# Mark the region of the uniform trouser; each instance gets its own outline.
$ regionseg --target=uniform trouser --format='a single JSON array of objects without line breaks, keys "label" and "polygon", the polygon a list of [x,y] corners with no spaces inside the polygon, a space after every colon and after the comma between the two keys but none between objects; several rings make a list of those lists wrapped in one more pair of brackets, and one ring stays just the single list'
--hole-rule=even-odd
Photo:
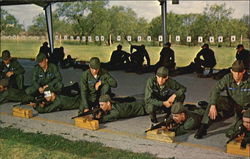
[{"label": "uniform trouser", "polygon": [[205,67],[209,67],[210,69],[211,74],[212,72],[211,73],[212,69],[212,68],[216,65],[212,63],[201,59],[195,58],[194,62],[195,60],[195,64],[196,72],[199,73],[203,73],[203,68],[201,66]]},{"label": "uniform trouser", "polygon": [[[234,102],[233,100],[226,96],[220,96],[216,104],[217,114],[218,114],[215,120],[215,121],[219,121],[223,119],[225,119],[231,117],[236,113],[236,120],[241,119],[242,117],[242,113],[243,107],[242,107]],[[211,120],[208,115],[210,110],[210,108],[212,106],[208,106],[203,116],[201,123],[204,124],[211,124],[212,120]]]},{"label": "uniform trouser", "polygon": [[[39,88],[38,86],[38,88],[32,85],[30,87],[26,88],[25,92],[29,95],[34,95],[34,96],[38,94],[40,94],[38,90]],[[51,87],[49,87],[50,91],[53,92],[57,93],[61,92],[61,90],[63,86],[64,85],[60,82],[59,82],[55,84]]]},{"label": "uniform trouser", "polygon": [[24,90],[24,78],[23,74],[21,74],[17,75],[11,76],[9,83],[10,81],[10,87],[22,90],[23,88]]}]

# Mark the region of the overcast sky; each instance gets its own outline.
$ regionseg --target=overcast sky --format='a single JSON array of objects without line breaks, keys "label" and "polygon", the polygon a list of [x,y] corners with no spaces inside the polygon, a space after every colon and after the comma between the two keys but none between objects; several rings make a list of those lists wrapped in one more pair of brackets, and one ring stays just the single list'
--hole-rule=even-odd
[{"label": "overcast sky", "polygon": [[[171,1],[168,1],[167,8],[168,12],[172,11],[175,13],[183,14],[194,13],[202,13],[205,6],[208,5],[217,4],[221,4],[225,3],[227,7],[227,8],[231,8],[234,9],[233,18],[240,18],[244,15],[249,15],[250,9],[249,11],[250,5],[249,7],[250,3],[249,0],[243,0],[221,1],[194,1],[180,0],[180,1],[179,5],[172,5]],[[120,1],[122,0],[117,1],[113,1],[111,0],[109,4],[110,6],[115,5],[120,5],[131,8],[136,12],[139,17],[143,17],[149,20],[149,21],[153,18],[160,15],[161,11],[160,6],[158,1]],[[38,6],[34,5],[18,5],[16,6],[5,6],[1,8],[6,9],[6,10],[17,18],[22,25],[23,23],[26,29],[28,27],[27,26],[32,24],[32,19],[40,13],[44,12],[42,8]]]}]

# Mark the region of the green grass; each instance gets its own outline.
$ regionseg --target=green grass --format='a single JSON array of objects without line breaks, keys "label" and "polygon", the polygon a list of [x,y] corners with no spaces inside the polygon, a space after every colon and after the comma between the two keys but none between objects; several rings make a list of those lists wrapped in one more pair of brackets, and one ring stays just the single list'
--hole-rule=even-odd
[{"label": "green grass", "polygon": [[132,159],[130,158],[141,159],[148,159],[157,158],[152,155],[145,153],[135,153],[127,151],[106,147],[99,143],[83,141],[71,141],[59,136],[53,135],[47,135],[36,133],[38,134],[32,133],[25,133],[17,129],[9,128],[0,128],[0,158],[11,159],[13,158],[18,159],[42,159],[46,158],[61,159],[67,159],[90,158],[95,158],[100,159],[107,158],[111,159],[124,158]]},{"label": "green grass", "polygon": [[[78,58],[80,60],[88,61],[91,57],[96,56],[100,58],[103,63],[109,61],[112,51],[116,49],[117,44],[113,44],[112,46],[99,45],[94,45],[93,43],[89,45],[80,45],[76,42],[65,42],[61,44],[56,41],[55,46],[56,47],[64,46],[66,55],[70,54],[74,57]],[[12,56],[20,58],[35,58],[43,41],[27,40],[1,40],[1,52],[6,49],[10,50]],[[176,58],[177,66],[179,67],[188,65],[194,58],[197,53],[201,48],[198,46],[191,46],[177,45],[173,45],[172,48],[174,49]],[[236,53],[235,47],[223,47],[219,48],[215,46],[211,47],[214,51],[216,56],[217,62],[216,68],[220,69],[229,67],[235,59],[235,51]],[[154,46],[145,46],[148,51],[151,59],[151,64],[155,64],[159,59],[159,53],[162,47]],[[123,43],[123,50],[129,52],[129,47],[130,47],[127,43]]]}]

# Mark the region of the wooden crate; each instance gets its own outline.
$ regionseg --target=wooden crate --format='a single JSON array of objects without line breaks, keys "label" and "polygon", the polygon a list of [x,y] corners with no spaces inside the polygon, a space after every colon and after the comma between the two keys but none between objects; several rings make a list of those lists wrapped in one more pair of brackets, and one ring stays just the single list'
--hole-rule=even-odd
[{"label": "wooden crate", "polygon": [[74,119],[75,121],[75,126],[82,128],[88,129],[91,130],[95,130],[99,129],[99,121],[97,120],[92,120],[87,117],[79,117]]},{"label": "wooden crate", "polygon": [[32,109],[28,109],[19,107],[14,107],[12,110],[12,112],[13,116],[25,118],[31,118],[33,116]]},{"label": "wooden crate", "polygon": [[147,138],[149,139],[161,141],[169,143],[173,143],[174,142],[175,132],[173,132],[165,130],[159,129],[154,129],[156,130],[149,131],[147,132],[146,137]]},{"label": "wooden crate", "polygon": [[227,153],[238,155],[247,156],[245,157],[250,157],[250,144],[247,144],[246,149],[241,149],[240,147],[240,143],[242,142],[236,141],[230,141],[232,142],[228,143],[226,147],[227,147]]}]

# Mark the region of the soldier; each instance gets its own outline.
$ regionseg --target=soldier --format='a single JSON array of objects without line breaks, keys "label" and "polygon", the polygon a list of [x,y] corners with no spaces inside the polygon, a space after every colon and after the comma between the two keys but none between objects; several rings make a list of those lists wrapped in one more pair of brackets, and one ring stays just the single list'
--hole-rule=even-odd
[{"label": "soldier", "polygon": [[48,88],[52,91],[58,93],[60,92],[63,86],[62,82],[62,78],[59,70],[57,66],[51,63],[48,63],[48,59],[46,58],[45,54],[41,53],[39,53],[36,58],[36,62],[38,63],[33,70],[32,83],[32,85],[25,90],[27,94],[37,96],[40,94],[44,94],[43,93],[46,88]]},{"label": "soldier", "polygon": [[114,103],[111,99],[109,95],[105,94],[106,95],[101,95],[101,97],[99,99],[99,104],[104,113],[101,117],[100,113],[96,118],[101,120],[99,121],[103,123],[105,122],[109,122],[124,118],[128,118],[133,117],[142,116],[147,114],[145,108],[145,104],[143,103],[134,102],[128,103]]},{"label": "soldier", "polygon": [[110,67],[116,67],[114,68],[122,69],[126,67],[126,64],[127,66],[130,62],[129,58],[130,54],[122,50],[122,45],[118,45],[117,48],[117,50],[113,51],[111,56],[109,64],[112,66]]},{"label": "soldier", "polygon": [[44,53],[46,56],[46,58],[49,58],[51,54],[50,48],[48,46],[48,42],[44,42],[42,46],[40,47],[39,52]]},{"label": "soldier", "polygon": [[38,105],[37,106],[34,102],[32,105],[36,111],[37,110],[40,113],[47,113],[51,112],[64,110],[79,109],[80,105],[80,99],[81,99],[79,95],[72,97],[62,95],[58,95],[54,92],[52,92],[48,89],[45,89],[44,93],[44,97],[46,101],[41,103]]},{"label": "soldier", "polygon": [[83,73],[80,80],[81,102],[80,108],[79,109],[80,113],[89,111],[89,109],[92,109],[98,106],[98,101],[99,97],[103,94],[111,94],[111,87],[116,89],[117,85],[117,81],[105,70],[101,68],[100,67],[100,62],[99,58],[95,57],[91,57],[89,65],[89,69],[83,72]]},{"label": "soldier", "polygon": [[[214,120],[218,120],[222,118],[225,118],[233,116],[234,112],[236,113],[237,120],[242,118],[242,111],[248,109],[250,106],[250,79],[248,75],[246,73],[243,62],[241,61],[236,60],[232,65],[231,73],[226,75],[220,80],[217,82],[210,95],[210,106],[208,107],[207,108],[202,120],[202,123],[200,127],[196,133],[194,137],[198,139],[200,139],[205,135],[207,134],[207,130],[209,126],[212,122]],[[227,93],[227,96],[220,96],[220,93],[224,91],[228,92]]]},{"label": "soldier", "polygon": [[19,89],[23,89],[24,87],[24,75],[25,71],[21,64],[15,59],[13,58],[11,58],[10,52],[8,50],[4,50],[2,53],[2,62],[0,66],[1,74],[2,77],[0,78],[7,78],[11,81],[9,81],[9,86],[15,88]]},{"label": "soldier", "polygon": [[250,66],[250,52],[244,48],[245,47],[241,44],[239,44],[236,49],[237,49],[236,55],[236,59],[238,60],[242,60],[244,64],[246,70],[248,70]]},{"label": "soldier", "polygon": [[170,72],[174,70],[175,68],[176,63],[175,62],[175,57],[174,52],[171,48],[171,44],[170,42],[166,42],[164,46],[160,53],[160,59],[155,65],[156,70],[161,66],[165,66]]},{"label": "soldier", "polygon": [[[211,76],[213,72],[213,68],[216,64],[216,61],[215,56],[213,50],[210,49],[208,44],[204,44],[202,47],[202,49],[196,56],[194,60],[196,68],[197,75],[198,77],[202,77],[203,73],[203,69],[202,66],[205,67],[211,68],[210,69],[208,76],[209,77]],[[202,56],[204,60],[203,61],[200,57]]]},{"label": "soldier", "polygon": [[6,103],[9,102],[26,102],[34,100],[34,97],[27,95],[24,90],[21,90],[13,88],[8,88],[8,80],[6,79],[1,79],[0,82],[0,104]]},{"label": "soldier", "polygon": [[[172,118],[174,121],[174,123],[167,126],[167,129],[169,129],[172,131],[174,131],[176,136],[182,135],[187,133],[198,128],[199,128],[204,110],[202,109],[198,109],[197,107],[197,110],[191,111],[186,110],[182,103],[181,102],[177,102],[171,107],[171,111],[172,115],[168,118]],[[176,125],[178,126],[173,126]]]},{"label": "soldier", "polygon": [[167,68],[163,66],[159,68],[158,69],[156,75],[156,76],[150,78],[147,82],[145,90],[145,98],[144,98],[146,105],[148,113],[150,114],[151,122],[156,123],[158,122],[156,116],[156,112],[160,110],[161,112],[162,110],[168,114],[166,115],[170,115],[171,107],[176,101],[180,102],[184,102],[185,96],[186,88],[173,79],[169,78],[168,73],[169,73]]}]

